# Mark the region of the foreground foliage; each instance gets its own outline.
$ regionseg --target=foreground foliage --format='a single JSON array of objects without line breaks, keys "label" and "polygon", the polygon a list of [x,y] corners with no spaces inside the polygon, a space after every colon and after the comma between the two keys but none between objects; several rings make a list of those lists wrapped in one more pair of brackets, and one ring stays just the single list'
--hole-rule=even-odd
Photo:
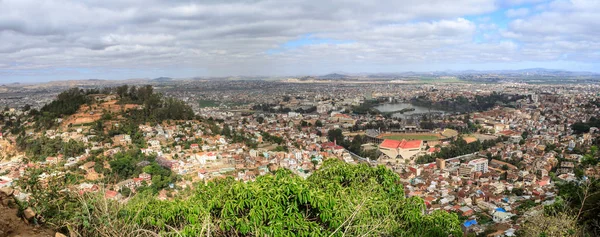
[{"label": "foreground foliage", "polygon": [[287,170],[278,170],[275,175],[260,176],[255,182],[242,183],[229,178],[198,186],[191,197],[169,201],[161,201],[143,196],[139,196],[127,205],[128,215],[135,216],[134,221],[142,227],[161,233],[170,233],[175,229],[183,236],[211,235],[274,236],[341,236],[345,234],[352,236],[364,235],[373,236],[435,236],[462,235],[457,215],[440,211],[429,215],[424,215],[425,205],[420,198],[404,198],[404,192],[398,176],[384,167],[372,168],[365,165],[349,165],[337,160],[327,160],[322,168],[306,180],[293,174]]},{"label": "foreground foliage", "polygon": [[[418,198],[406,198],[398,176],[384,167],[373,168],[366,165],[350,165],[337,160],[327,160],[320,169],[306,180],[286,170],[278,170],[275,174],[257,177],[256,181],[244,183],[228,178],[202,184],[173,200],[163,201],[156,199],[151,192],[144,192],[124,204],[105,200],[102,195],[86,195],[77,197],[54,188],[51,195],[60,203],[47,198],[22,204],[36,207],[47,223],[64,233],[68,232],[80,236],[134,236],[138,235],[187,236],[351,236],[462,236],[458,215],[439,211],[426,215],[424,202]],[[34,182],[30,182],[32,188],[39,188]],[[114,232],[116,228],[123,231]],[[52,186],[58,187],[58,182]]]},{"label": "foreground foliage", "polygon": [[552,214],[542,213],[528,218],[519,231],[519,236],[528,237],[533,237],[546,236],[550,237],[555,236],[587,236],[578,224],[575,216],[566,212],[561,212]]}]

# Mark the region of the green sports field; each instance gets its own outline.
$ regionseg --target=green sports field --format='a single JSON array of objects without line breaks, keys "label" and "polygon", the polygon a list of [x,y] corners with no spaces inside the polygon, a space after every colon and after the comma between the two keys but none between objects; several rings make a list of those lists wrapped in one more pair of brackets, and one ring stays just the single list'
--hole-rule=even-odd
[{"label": "green sports field", "polygon": [[409,140],[418,140],[433,141],[438,140],[441,138],[439,136],[432,134],[396,134],[392,135],[385,135],[381,137],[385,139],[398,140],[404,140],[402,139]]}]

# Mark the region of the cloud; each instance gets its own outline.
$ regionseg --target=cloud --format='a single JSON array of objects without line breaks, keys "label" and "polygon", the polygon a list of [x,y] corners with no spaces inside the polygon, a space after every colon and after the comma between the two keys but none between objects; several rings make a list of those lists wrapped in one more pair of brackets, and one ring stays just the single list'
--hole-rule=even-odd
[{"label": "cloud", "polygon": [[528,8],[518,8],[514,9],[510,9],[507,11],[505,13],[507,17],[512,18],[523,17],[528,15],[530,11]]},{"label": "cloud", "polygon": [[[589,60],[594,54],[584,55],[585,46],[596,47],[595,40],[599,35],[591,29],[600,29],[595,11],[600,8],[595,0],[580,0],[547,2],[510,0],[508,9],[498,9],[505,3],[494,0],[456,0],[450,4],[444,0],[362,1],[358,0],[306,1],[252,0],[224,1],[152,0],[46,0],[0,0],[0,63],[2,70],[11,70],[11,75],[29,74],[26,70],[65,68],[89,68],[95,77],[122,76],[112,69],[125,68],[129,70],[126,76],[145,75],[147,71],[159,71],[179,75],[183,72],[204,74],[188,76],[211,76],[249,74],[296,74],[334,71],[346,68],[395,69],[397,65],[418,65],[423,68],[430,63],[456,60],[464,63],[485,61],[494,62],[516,61],[533,59],[550,60],[566,53],[574,60]],[[506,28],[498,26],[490,15],[497,12],[513,19]],[[286,43],[297,41],[308,35],[315,38],[291,47],[285,47]],[[538,4],[533,12],[525,8],[513,8],[520,4]],[[61,71],[49,70],[49,76],[60,77]],[[484,24],[480,21],[473,22],[471,17],[490,20]]]},{"label": "cloud", "polygon": [[527,57],[539,58],[546,60],[566,59],[583,62],[598,60],[597,54],[592,53],[600,50],[600,44],[597,39],[600,38],[600,32],[596,31],[600,28],[600,15],[597,14],[597,10],[600,9],[600,2],[593,0],[575,0],[571,1],[554,1],[547,4],[544,11],[527,17],[513,20],[509,25],[508,30],[502,33],[505,37],[523,42],[524,46],[523,55]]},{"label": "cloud", "polygon": [[548,0],[503,0],[499,1],[499,4],[504,5],[511,6],[515,6],[529,4],[536,4],[545,2]]}]

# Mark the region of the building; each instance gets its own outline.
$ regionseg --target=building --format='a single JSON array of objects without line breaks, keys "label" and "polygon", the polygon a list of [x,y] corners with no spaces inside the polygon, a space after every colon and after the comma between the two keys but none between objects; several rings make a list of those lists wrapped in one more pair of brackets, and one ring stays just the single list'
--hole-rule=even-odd
[{"label": "building", "polygon": [[333,115],[330,118],[329,116],[329,121],[335,123],[339,123],[343,124],[354,125],[356,122],[357,121],[350,116],[346,114],[342,114],[338,113]]},{"label": "building", "polygon": [[446,160],[444,159],[437,158],[436,160],[436,164],[438,168],[438,169],[442,170],[445,169],[446,165]]},{"label": "building", "polygon": [[149,182],[151,181],[151,177],[153,177],[149,174],[144,172],[140,174],[139,177],[140,178],[145,181]]},{"label": "building", "polygon": [[110,190],[106,190],[105,193],[105,198],[115,200],[117,200],[121,198],[121,194],[118,193],[118,192]]},{"label": "building", "polygon": [[135,181],[132,179],[127,179],[125,180],[120,182],[115,185],[115,189],[116,191],[120,191],[122,188],[126,187],[130,189],[134,189]]},{"label": "building", "polygon": [[469,166],[473,167],[473,171],[477,172],[481,172],[484,173],[488,172],[488,160],[485,158],[479,158],[481,159],[477,159],[469,161],[468,164]]},{"label": "building", "polygon": [[471,177],[472,171],[472,167],[467,164],[461,164],[458,170],[458,175],[465,178],[470,177]]},{"label": "building", "polygon": [[171,169],[174,167],[177,162],[173,160],[170,160],[162,156],[158,156],[156,159],[157,163],[161,166],[166,168]]},{"label": "building", "polygon": [[333,107],[327,104],[320,104],[322,105],[317,105],[317,113],[321,114],[325,114],[329,112],[332,108]]},{"label": "building", "polygon": [[217,156],[216,153],[212,152],[202,152],[193,155],[190,157],[198,162],[203,165],[207,163],[208,162],[213,162],[217,160]]},{"label": "building", "polygon": [[401,141],[385,139],[379,146],[380,151],[384,154],[390,158],[395,159],[399,159],[413,161],[421,151],[423,144],[423,140],[413,140],[409,141],[403,140]]},{"label": "building", "polygon": [[130,135],[124,134],[120,134],[122,135],[117,135],[113,137],[113,142],[118,145],[125,146],[126,146],[132,143],[132,140]]},{"label": "building", "polygon": [[343,146],[337,145],[336,141],[332,142],[323,143],[321,146],[324,151],[328,151],[335,154],[340,154],[345,150]]},{"label": "building", "polygon": [[116,95],[97,94],[96,94],[92,94],[94,95],[88,95],[91,97],[95,99],[95,101],[100,102],[108,102],[116,99]]},{"label": "building", "polygon": [[500,210],[494,210],[492,214],[493,220],[494,222],[499,223],[504,223],[510,220],[511,217],[515,215],[514,214]]},{"label": "building", "polygon": [[463,233],[467,233],[473,231],[474,227],[478,226],[478,224],[476,220],[475,219],[471,219],[466,221],[465,221],[462,226]]}]

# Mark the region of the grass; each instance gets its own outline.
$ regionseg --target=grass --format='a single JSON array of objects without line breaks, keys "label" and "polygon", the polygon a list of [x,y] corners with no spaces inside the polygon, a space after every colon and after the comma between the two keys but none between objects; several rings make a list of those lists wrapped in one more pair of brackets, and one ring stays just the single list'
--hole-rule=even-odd
[{"label": "grass", "polygon": [[382,137],[386,139],[397,140],[404,140],[402,139],[409,140],[419,140],[432,141],[439,140],[439,138],[437,135],[425,134],[398,134],[396,135],[392,135],[384,136]]},{"label": "grass", "polygon": [[[77,237],[92,237],[96,236],[101,237],[158,237],[162,235],[152,230],[143,228],[137,224],[134,220],[137,213],[128,213],[131,215],[125,215],[126,211],[125,204],[105,198],[103,189],[100,192],[78,196],[75,203],[71,203],[70,208],[73,208],[73,204],[77,206],[77,211],[70,209],[63,210],[70,215],[61,215],[48,222],[48,226],[70,236]],[[165,235],[179,236],[175,229],[173,233],[162,233]]]},{"label": "grass", "polygon": [[220,104],[216,101],[208,100],[199,100],[198,102],[200,107],[202,108],[211,107],[218,107],[219,105]]},{"label": "grass", "polygon": [[419,83],[429,84],[432,83],[463,83],[465,82],[455,77],[442,78],[430,77],[420,77],[418,80]]}]

